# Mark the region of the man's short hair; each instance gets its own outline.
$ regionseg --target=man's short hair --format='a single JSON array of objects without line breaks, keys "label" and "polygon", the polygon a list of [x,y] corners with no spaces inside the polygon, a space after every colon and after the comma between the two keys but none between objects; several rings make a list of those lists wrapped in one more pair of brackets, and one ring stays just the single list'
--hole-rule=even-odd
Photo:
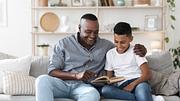
[{"label": "man's short hair", "polygon": [[80,18],[82,19],[86,19],[94,21],[97,21],[97,17],[93,14],[89,13],[85,14]]},{"label": "man's short hair", "polygon": [[132,36],[132,32],[130,24],[129,24],[125,22],[120,22],[116,24],[114,28],[114,34],[123,35],[125,35]]}]

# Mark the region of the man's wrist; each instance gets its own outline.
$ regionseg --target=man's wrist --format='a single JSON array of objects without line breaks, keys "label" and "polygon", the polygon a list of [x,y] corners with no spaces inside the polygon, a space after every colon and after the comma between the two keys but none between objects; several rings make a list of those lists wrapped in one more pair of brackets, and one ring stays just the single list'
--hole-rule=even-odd
[{"label": "man's wrist", "polygon": [[73,77],[76,79],[77,79],[77,73],[74,73]]}]

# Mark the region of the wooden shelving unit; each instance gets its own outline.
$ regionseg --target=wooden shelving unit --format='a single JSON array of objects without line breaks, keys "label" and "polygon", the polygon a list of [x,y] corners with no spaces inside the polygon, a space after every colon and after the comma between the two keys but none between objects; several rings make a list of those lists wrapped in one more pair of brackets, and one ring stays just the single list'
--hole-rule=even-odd
[{"label": "wooden shelving unit", "polygon": [[[162,51],[164,48],[164,35],[166,32],[165,28],[166,28],[165,18],[166,12],[166,1],[162,0],[162,5],[158,6],[107,6],[102,6],[98,5],[100,1],[101,0],[93,0],[97,3],[95,4],[97,5],[88,7],[86,6],[72,7],[74,6],[60,7],[62,6],[56,7],[48,7],[50,6],[44,7],[39,7],[37,1],[39,0],[32,0],[32,33],[31,31],[32,37],[32,52],[34,55],[38,55],[36,45],[41,44],[43,43],[43,39],[40,39],[41,36],[47,36],[45,37],[55,36],[59,37],[59,39],[63,38],[65,36],[70,35],[76,32],[77,31],[76,27],[79,23],[79,19],[83,14],[88,13],[92,13],[96,15],[98,17],[100,25],[100,36],[106,37],[113,36],[112,31],[109,29],[112,29],[114,24],[120,21],[124,21],[128,22],[134,27],[139,27],[140,30],[136,31],[133,31],[134,36],[138,38],[138,35],[144,35],[144,39],[142,39],[139,41],[141,44],[145,44],[149,51],[150,49],[148,42],[146,43],[141,43],[142,41],[147,42],[146,38],[150,38],[146,35],[148,35],[151,33],[155,33],[155,34],[159,33],[161,37],[158,39],[154,38],[155,40],[159,40],[162,44]],[[65,32],[61,32],[60,27],[62,27],[61,23],[60,26],[59,27],[56,31],[52,32],[46,32],[41,28],[40,21],[42,15],[47,12],[52,12],[59,16],[60,22],[61,22],[61,17],[63,16],[67,16],[69,20],[69,25],[70,29]],[[148,15],[157,15],[158,17],[158,30],[154,31],[146,31],[144,30],[145,20],[145,16]],[[34,31],[34,26],[38,27],[38,30]],[[48,43],[48,40],[44,40],[45,43]],[[50,45],[56,44],[54,43],[50,43]],[[84,0],[85,3],[86,0]],[[51,40],[53,39],[48,39]]]}]

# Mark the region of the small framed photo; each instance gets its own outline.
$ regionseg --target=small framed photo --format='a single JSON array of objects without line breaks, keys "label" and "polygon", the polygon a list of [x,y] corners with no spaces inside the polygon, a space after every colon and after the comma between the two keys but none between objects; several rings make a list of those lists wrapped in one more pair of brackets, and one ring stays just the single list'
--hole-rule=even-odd
[{"label": "small framed photo", "polygon": [[145,18],[145,28],[143,28],[147,31],[154,31],[158,30],[158,15],[146,15]]},{"label": "small framed photo", "polygon": [[72,0],[71,3],[72,1],[72,6],[83,6],[83,0]]}]

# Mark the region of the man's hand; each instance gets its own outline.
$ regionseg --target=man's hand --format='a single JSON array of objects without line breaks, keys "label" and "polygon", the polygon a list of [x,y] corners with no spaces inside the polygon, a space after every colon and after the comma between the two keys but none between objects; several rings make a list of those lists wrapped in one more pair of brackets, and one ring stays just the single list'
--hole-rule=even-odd
[{"label": "man's hand", "polygon": [[134,48],[134,53],[142,57],[146,55],[147,51],[145,47],[143,46],[145,45],[137,44],[136,44]]},{"label": "man's hand", "polygon": [[85,72],[81,72],[74,75],[77,75],[75,76],[77,80],[81,80],[85,81],[93,77],[95,77],[96,74],[94,72],[90,71],[83,71]]}]

